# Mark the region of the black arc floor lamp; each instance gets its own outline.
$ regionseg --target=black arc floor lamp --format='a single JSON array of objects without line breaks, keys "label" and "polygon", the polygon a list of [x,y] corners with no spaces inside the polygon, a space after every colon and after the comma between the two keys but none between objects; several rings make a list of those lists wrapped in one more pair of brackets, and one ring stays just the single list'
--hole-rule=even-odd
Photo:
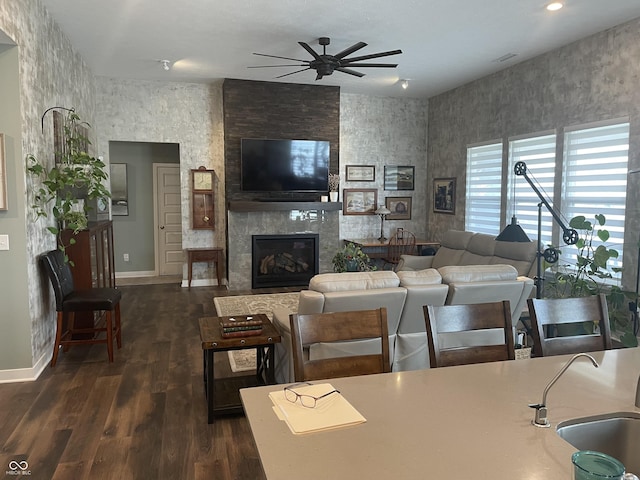
[{"label": "black arc floor lamp", "polygon": [[557,249],[550,247],[543,250],[541,242],[542,230],[542,208],[543,204],[563,231],[563,241],[568,245],[572,245],[576,244],[579,238],[578,232],[574,229],[568,228],[546,198],[527,173],[527,167],[525,162],[519,161],[514,165],[514,173],[518,176],[523,176],[540,200],[538,207],[538,236],[537,265],[535,282],[536,286],[536,298],[542,298],[543,286],[544,279],[542,273],[542,257],[549,263],[556,263],[559,259],[559,254]]}]

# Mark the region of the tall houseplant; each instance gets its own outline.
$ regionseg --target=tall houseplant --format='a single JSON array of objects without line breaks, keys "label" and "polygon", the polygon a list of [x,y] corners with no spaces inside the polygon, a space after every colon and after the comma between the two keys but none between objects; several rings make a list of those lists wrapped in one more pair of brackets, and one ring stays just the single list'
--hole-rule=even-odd
[{"label": "tall houseplant", "polygon": [[[105,162],[89,154],[87,150],[91,143],[86,135],[90,125],[82,121],[75,110],[62,107],[52,107],[43,114],[43,121],[49,111],[59,112],[63,111],[61,130],[61,144],[56,152],[53,166],[49,167],[53,159],[43,160],[37,159],[32,153],[27,156],[27,171],[40,180],[40,185],[36,190],[32,207],[39,217],[48,217],[51,213],[56,224],[47,228],[56,238],[58,246],[63,251],[65,247],[59,234],[65,228],[71,229],[76,234],[87,226],[87,215],[89,211],[87,200],[111,197],[104,183],[108,177]],[[73,237],[70,242],[75,243]]]},{"label": "tall houseplant", "polygon": [[558,298],[565,297],[576,297],[594,295],[602,293],[606,295],[612,332],[617,332],[620,336],[621,343],[626,346],[637,346],[638,342],[634,331],[629,309],[629,302],[637,306],[637,299],[635,292],[626,291],[612,281],[613,277],[612,273],[620,273],[623,269],[616,267],[609,267],[609,260],[619,258],[619,252],[606,244],[610,237],[609,231],[604,227],[606,223],[606,216],[597,213],[594,224],[583,216],[576,216],[570,220],[569,226],[579,231],[579,238],[575,246],[577,250],[575,265],[566,265],[562,268],[557,268],[552,279],[548,283],[545,289],[545,296]]}]

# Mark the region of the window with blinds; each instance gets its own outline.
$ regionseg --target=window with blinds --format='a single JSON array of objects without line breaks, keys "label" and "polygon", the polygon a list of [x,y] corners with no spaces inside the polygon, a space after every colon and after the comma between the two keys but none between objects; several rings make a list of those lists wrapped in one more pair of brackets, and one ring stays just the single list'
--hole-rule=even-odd
[{"label": "window with blinds", "polygon": [[[622,257],[624,238],[625,210],[628,166],[629,136],[629,122],[604,125],[600,125],[588,128],[582,127],[565,130],[562,193],[562,210],[568,219],[582,214],[588,220],[595,224],[595,214],[603,214],[606,219],[605,229],[609,231],[610,237],[606,243],[607,247],[618,251],[620,257],[609,261],[609,267],[622,267]],[[561,258],[575,265],[575,248],[563,248]],[[594,237],[594,247],[602,243]]]},{"label": "window with blinds", "polygon": [[[521,138],[514,138],[509,140],[509,186],[507,198],[507,217],[511,218],[515,213],[519,224],[531,240],[535,241],[538,237],[538,205],[542,202],[523,176],[517,176],[514,172],[514,167],[517,162],[525,162],[527,175],[549,204],[556,210],[554,206],[554,183],[556,160],[556,133]],[[552,240],[553,217],[543,204],[542,208],[541,241],[543,246],[556,245]]]},{"label": "window with blinds", "polygon": [[467,152],[465,226],[466,230],[494,235],[498,235],[501,229],[500,220],[502,185],[502,143],[492,143],[468,147]]}]

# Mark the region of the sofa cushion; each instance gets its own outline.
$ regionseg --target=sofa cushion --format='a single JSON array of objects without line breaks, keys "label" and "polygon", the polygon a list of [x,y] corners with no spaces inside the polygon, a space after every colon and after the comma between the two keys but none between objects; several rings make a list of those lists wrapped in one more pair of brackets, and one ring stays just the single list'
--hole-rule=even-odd
[{"label": "sofa cushion", "polygon": [[520,275],[529,276],[535,261],[537,252],[535,242],[508,242],[496,241],[494,255],[488,263],[493,264],[508,264],[514,266]]},{"label": "sofa cushion", "polygon": [[461,231],[457,230],[448,230],[444,235],[441,241],[441,245],[433,258],[432,267],[437,268],[449,265],[460,265],[462,257],[471,238],[474,234],[474,232]]},{"label": "sofa cushion", "polygon": [[352,272],[317,274],[310,281],[309,286],[309,290],[325,293],[343,291],[364,290],[386,288],[398,287],[400,283],[399,277],[392,271],[376,271],[372,272]]},{"label": "sofa cushion", "polygon": [[497,264],[495,265],[477,265],[455,266],[446,266],[438,269],[442,277],[443,283],[448,284],[459,282],[467,283],[471,282],[494,281],[512,281],[517,279],[518,273],[516,269],[511,265]]},{"label": "sofa cushion", "polygon": [[442,284],[442,277],[437,269],[429,268],[415,271],[399,271],[397,274],[400,280],[400,286],[430,285],[438,284]]}]

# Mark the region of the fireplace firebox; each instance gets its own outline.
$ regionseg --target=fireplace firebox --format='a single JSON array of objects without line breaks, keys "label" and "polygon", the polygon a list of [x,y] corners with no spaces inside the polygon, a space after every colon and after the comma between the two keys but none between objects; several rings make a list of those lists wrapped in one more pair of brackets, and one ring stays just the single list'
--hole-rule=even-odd
[{"label": "fireplace firebox", "polygon": [[252,235],[252,288],[278,287],[307,285],[312,277],[319,272],[319,234],[303,233],[305,234],[271,235]]}]

